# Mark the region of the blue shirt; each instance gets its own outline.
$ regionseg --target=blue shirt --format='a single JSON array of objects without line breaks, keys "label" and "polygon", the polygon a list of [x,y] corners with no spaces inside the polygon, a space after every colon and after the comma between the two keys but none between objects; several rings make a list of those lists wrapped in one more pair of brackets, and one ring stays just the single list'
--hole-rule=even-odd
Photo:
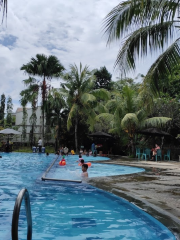
[{"label": "blue shirt", "polygon": [[95,146],[94,142],[91,146],[92,151],[96,149]]}]

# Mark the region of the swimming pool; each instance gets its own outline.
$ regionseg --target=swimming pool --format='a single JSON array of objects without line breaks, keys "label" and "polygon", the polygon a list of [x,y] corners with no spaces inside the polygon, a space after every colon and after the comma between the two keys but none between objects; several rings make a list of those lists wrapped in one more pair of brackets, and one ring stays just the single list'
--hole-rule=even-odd
[{"label": "swimming pool", "polygon": [[[14,153],[6,154],[4,153],[0,163],[0,239],[7,240],[11,239],[10,231],[11,227],[12,213],[16,197],[21,188],[26,187],[30,194],[31,206],[33,225],[33,240],[82,240],[105,239],[132,239],[175,240],[174,235],[165,227],[159,222],[149,215],[126,201],[113,195],[100,190],[85,184],[60,183],[48,181],[46,182],[41,181],[42,173],[45,171],[52,161],[53,156],[46,157],[45,155],[37,154],[26,154]],[[26,239],[26,230],[25,211],[22,207],[19,224],[19,235],[20,239]]]}]

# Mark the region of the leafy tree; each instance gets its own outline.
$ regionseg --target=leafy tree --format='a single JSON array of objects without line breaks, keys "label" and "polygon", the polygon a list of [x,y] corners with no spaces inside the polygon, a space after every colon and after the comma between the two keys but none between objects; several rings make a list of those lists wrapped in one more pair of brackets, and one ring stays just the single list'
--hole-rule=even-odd
[{"label": "leafy tree", "polygon": [[6,122],[7,126],[12,126],[12,113],[13,107],[12,98],[9,96],[8,95],[7,101],[7,105],[6,112],[7,110]]},{"label": "leafy tree", "polygon": [[87,117],[87,119],[86,123],[91,126],[93,125],[96,114],[94,109],[93,107],[95,106],[97,97],[107,99],[109,96],[108,92],[104,89],[98,89],[94,90],[94,84],[95,80],[94,77],[93,72],[89,71],[88,67],[86,65],[83,69],[81,62],[80,64],[80,68],[78,69],[77,65],[70,65],[70,72],[65,75],[64,76],[65,83],[61,84],[61,88],[60,90],[63,95],[67,101],[67,103],[70,109],[68,116],[67,125],[67,129],[70,130],[70,128],[73,124],[75,131],[75,143],[76,151],[78,151],[78,123],[80,120],[82,115]]},{"label": "leafy tree", "polygon": [[[110,13],[106,16],[104,24],[105,31],[108,35],[108,43],[118,39],[120,40],[122,44],[116,59],[115,66],[118,66],[122,73],[126,73],[130,70],[134,70],[136,67],[136,59],[146,56],[153,52],[160,53],[160,55],[150,68],[145,79],[153,79],[156,81],[166,74],[171,74],[172,69],[180,63],[180,57],[179,38],[177,38],[177,32],[176,30],[179,25],[179,22],[177,16],[179,16],[179,0],[131,0],[127,1],[122,2],[112,9]],[[176,39],[168,48],[169,39]]]},{"label": "leafy tree", "polygon": [[44,144],[44,129],[45,109],[45,103],[47,96],[47,92],[48,88],[46,80],[50,80],[53,78],[59,78],[61,75],[64,69],[63,65],[60,62],[55,56],[48,56],[48,57],[42,54],[37,54],[35,58],[31,58],[30,62],[26,64],[24,64],[21,68],[21,70],[25,70],[23,71],[28,74],[30,77],[37,76],[42,78],[42,82],[37,81],[38,84],[40,89],[42,90],[42,96],[41,94],[42,100],[42,138]]},{"label": "leafy tree", "polygon": [[58,146],[60,146],[61,127],[61,116],[63,112],[63,111],[66,107],[66,105],[65,100],[64,100],[62,95],[59,89],[52,88],[50,92],[47,99],[46,106],[46,112],[49,119],[46,120],[49,121],[49,126],[50,124],[54,125],[54,124],[56,125],[56,129],[55,138],[56,139],[55,150],[57,150]]},{"label": "leafy tree", "polygon": [[5,103],[6,99],[5,94],[3,94],[1,95],[1,99],[0,114],[0,121],[3,126],[4,126],[4,121],[5,107]]},{"label": "leafy tree", "polygon": [[96,77],[95,85],[95,89],[103,88],[109,90],[111,89],[111,82],[112,74],[109,73],[105,66],[103,67],[101,67],[100,70],[95,71],[94,74]]},{"label": "leafy tree", "polygon": [[131,78],[125,78],[121,79],[117,79],[117,81],[113,82],[112,85],[112,89],[119,90],[117,91],[122,92],[124,87],[127,86],[134,90],[138,91],[140,88],[140,83],[135,83],[135,81]]}]

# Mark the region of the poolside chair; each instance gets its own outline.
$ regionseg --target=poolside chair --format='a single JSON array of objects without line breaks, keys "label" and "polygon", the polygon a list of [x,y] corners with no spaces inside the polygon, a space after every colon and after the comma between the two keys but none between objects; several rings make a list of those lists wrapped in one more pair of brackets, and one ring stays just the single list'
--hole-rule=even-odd
[{"label": "poolside chair", "polygon": [[155,157],[157,162],[159,156],[161,161],[162,159],[162,154],[160,148],[159,150],[158,148],[157,153]]},{"label": "poolside chair", "polygon": [[167,157],[167,161],[168,159],[170,162],[170,150],[167,150],[167,152],[168,153],[164,154],[164,159],[165,161]]},{"label": "poolside chair", "polygon": [[144,159],[146,160],[148,156],[150,160],[150,158],[151,150],[149,149],[143,149],[142,159],[146,158]]},{"label": "poolside chair", "polygon": [[139,160],[141,157],[141,155],[140,148],[136,148],[136,158],[137,156]]}]

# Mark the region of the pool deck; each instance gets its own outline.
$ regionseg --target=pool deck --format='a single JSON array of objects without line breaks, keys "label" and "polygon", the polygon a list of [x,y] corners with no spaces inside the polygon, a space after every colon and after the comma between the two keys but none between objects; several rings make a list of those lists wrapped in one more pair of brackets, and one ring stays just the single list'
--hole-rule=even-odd
[{"label": "pool deck", "polygon": [[142,161],[135,159],[130,159],[126,157],[118,157],[114,159],[107,161],[100,161],[100,163],[124,165],[128,166],[141,167],[146,169],[146,171],[139,173],[127,175],[123,175],[108,177],[101,177],[89,179],[88,183],[92,185],[122,197],[135,204],[144,210],[152,215],[169,228],[176,235],[177,239],[180,239],[180,162],[170,161]]}]

